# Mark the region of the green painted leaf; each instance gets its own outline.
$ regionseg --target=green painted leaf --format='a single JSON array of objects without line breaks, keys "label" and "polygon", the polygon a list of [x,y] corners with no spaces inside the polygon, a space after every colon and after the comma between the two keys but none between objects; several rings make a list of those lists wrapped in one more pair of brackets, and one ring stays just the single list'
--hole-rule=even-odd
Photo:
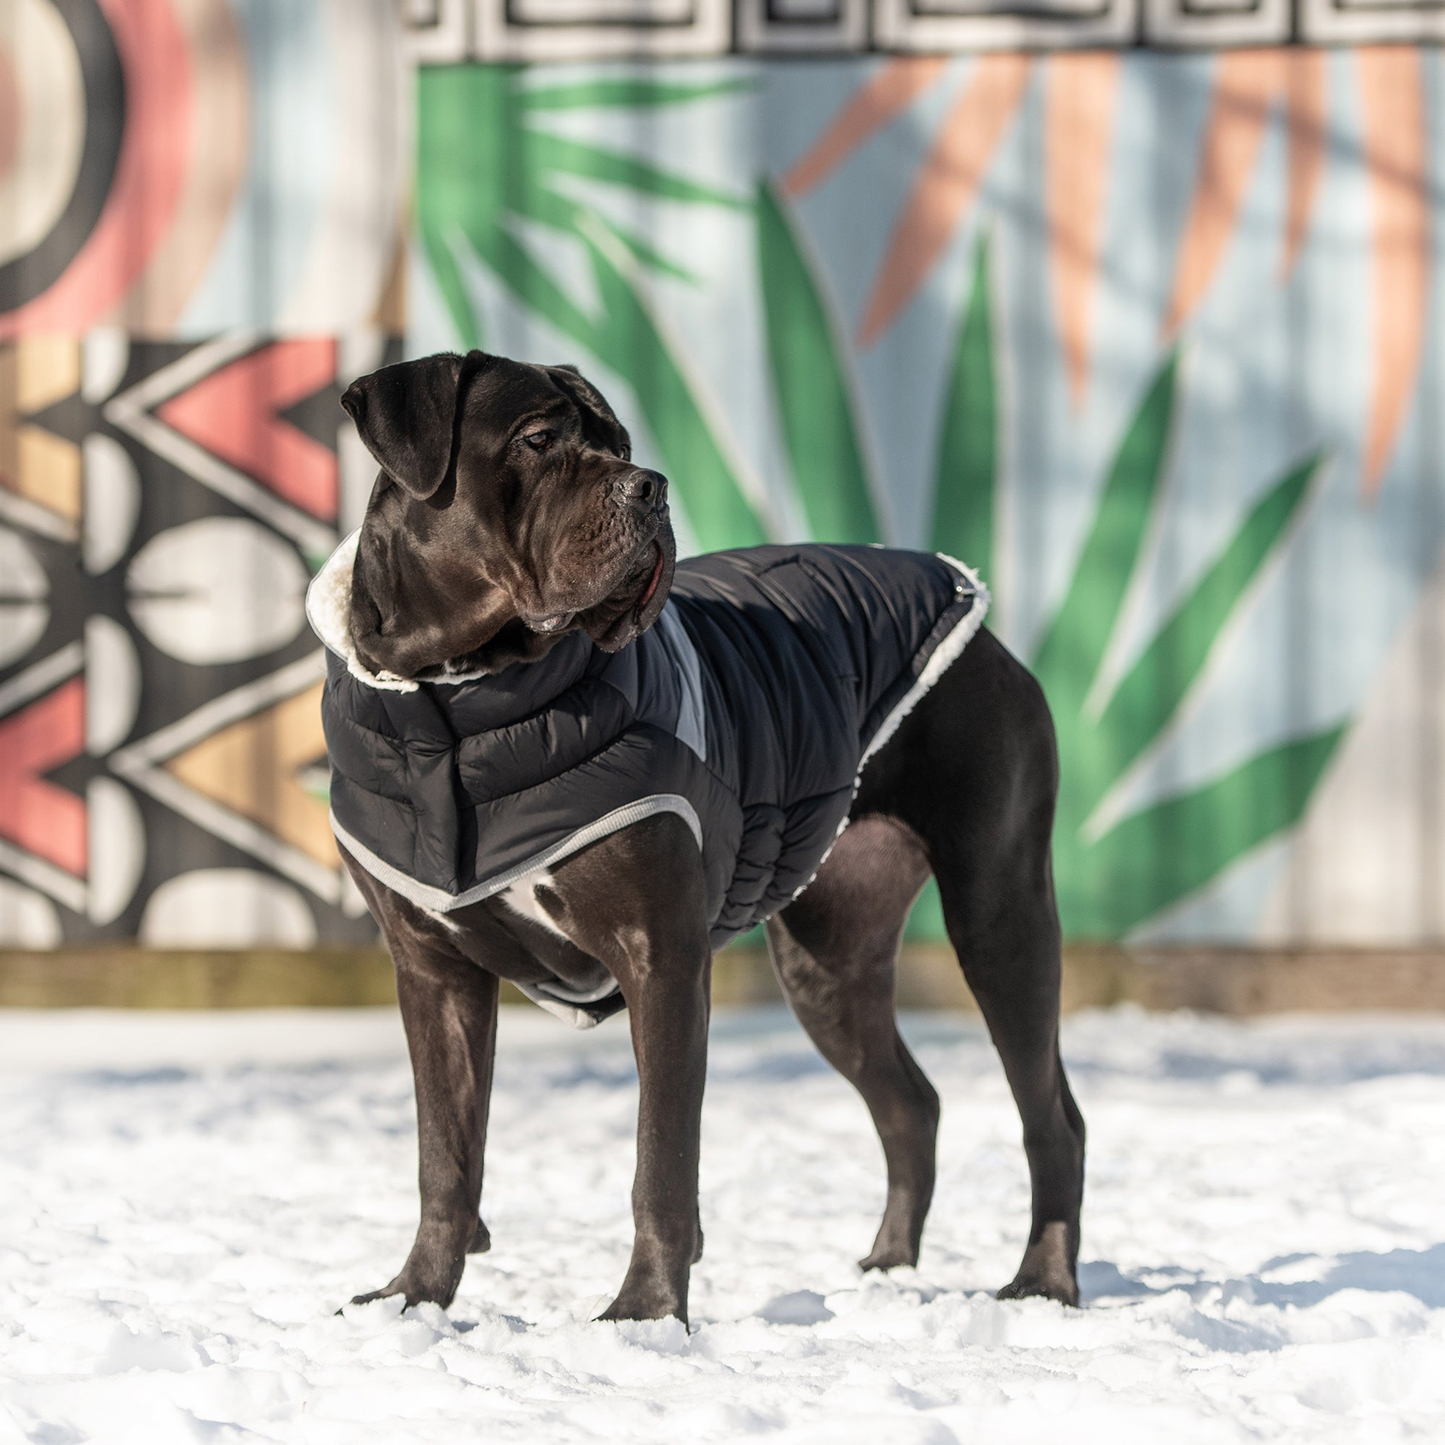
[{"label": "green painted leaf", "polygon": [[595,328],[592,349],[601,361],[631,381],[668,476],[702,545],[708,549],[761,544],[768,539],[739,485],[682,372],[637,290],[593,238],[585,236],[607,317]]},{"label": "green painted leaf", "polygon": [[[636,286],[641,268],[689,279],[685,270],[554,187],[557,174],[575,175],[627,187],[645,196],[740,209],[750,201],[694,183],[625,154],[527,127],[538,96],[520,85],[518,66],[424,67],[418,78],[418,225],[432,269],[464,344],[481,345],[481,327],[457,259],[470,250],[519,301],[631,384],[676,493],[704,547],[747,545],[767,540],[690,385]],[[601,315],[584,311],[511,231],[512,217],[524,217],[580,239],[590,254],[602,301]],[[620,82],[602,81],[584,103],[624,103]],[[551,108],[583,102],[585,87],[559,88],[541,99]],[[720,88],[675,86],[666,98],[676,103]],[[662,90],[640,79],[642,103],[661,100]]]},{"label": "green painted leaf", "polygon": [[635,259],[650,270],[663,274],[692,285],[699,284],[697,275],[666,257],[629,231],[619,226],[598,212],[590,211],[589,215],[594,222],[603,226],[620,242],[624,245]]},{"label": "green painted leaf", "polygon": [[793,476],[815,540],[864,543],[880,540],[837,337],[792,222],[767,180],[757,190],[758,258],[774,392]]},{"label": "green painted leaf", "polygon": [[1119,610],[1138,559],[1144,532],[1159,488],[1175,397],[1177,353],[1171,353],[1152,383],[1117,452],[1070,585],[1032,664],[1056,712],[1074,716],[1081,710],[1117,620]]},{"label": "green painted leaf", "polygon": [[527,110],[536,111],[613,107],[632,108],[684,103],[716,96],[751,91],[758,88],[755,80],[747,79],[698,84],[683,84],[654,81],[642,76],[619,79],[598,79],[567,85],[527,87],[518,89],[518,99]]},{"label": "green painted leaf", "polygon": [[1153,638],[1119,685],[1098,721],[1097,731],[1112,740],[1117,775],[1163,731],[1198,676],[1225,625],[1268,558],[1274,553],[1305,497],[1323,458],[1317,453],[1288,472],[1256,504],[1219,556]]},{"label": "green painted leaf", "polygon": [[1056,836],[1055,872],[1062,921],[1068,937],[1115,938],[1207,884],[1248,851],[1298,822],[1324,769],[1348,728],[1340,726],[1290,741],[1258,755],[1195,791],[1162,801],[1123,820],[1093,846]]},{"label": "green painted leaf", "polygon": [[927,942],[948,940],[942,911],[941,896],[935,879],[930,877],[911,911],[905,927],[904,942]]},{"label": "green painted leaf", "polygon": [[945,404],[943,425],[936,462],[932,547],[978,568],[987,581],[991,573],[997,461],[997,408],[994,371],[989,246],[981,239],[975,253],[971,292],[959,333]]},{"label": "green painted leaf", "polygon": [[422,244],[431,268],[432,276],[440,291],[457,332],[461,347],[466,350],[481,349],[484,343],[481,325],[452,248],[433,228],[423,224],[421,231]]},{"label": "green painted leaf", "polygon": [[648,196],[741,209],[747,206],[747,200],[683,178],[628,155],[539,131],[525,131],[526,165],[533,175],[558,172],[621,185]]}]

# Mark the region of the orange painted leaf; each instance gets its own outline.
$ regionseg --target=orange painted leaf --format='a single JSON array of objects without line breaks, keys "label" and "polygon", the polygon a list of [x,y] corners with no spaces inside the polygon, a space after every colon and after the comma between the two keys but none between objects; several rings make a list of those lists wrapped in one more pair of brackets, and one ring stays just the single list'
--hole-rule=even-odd
[{"label": "orange painted leaf", "polygon": [[1260,148],[1271,103],[1285,88],[1288,52],[1280,49],[1225,51],[1218,58],[1211,111],[1206,125],[1194,195],[1176,261],[1174,285],[1163,328],[1165,338],[1171,337],[1203,299],[1232,234]]},{"label": "orange painted leaf", "polygon": [[1045,199],[1050,263],[1073,405],[1081,403],[1087,387],[1090,324],[1097,277],[1108,173],[1120,71],[1119,57],[1112,53],[1082,53],[1051,56],[1045,72]]},{"label": "orange painted leaf", "polygon": [[1282,264],[1283,277],[1287,279],[1303,245],[1326,154],[1327,98],[1326,54],[1320,49],[1300,48],[1287,52],[1286,106],[1289,182],[1287,219]]},{"label": "orange painted leaf", "polygon": [[1355,52],[1361,99],[1364,156],[1368,171],[1372,211],[1373,295],[1373,386],[1364,458],[1363,491],[1368,499],[1376,494],[1417,379],[1422,350],[1429,268],[1429,211],[1422,53],[1412,47],[1362,47]]},{"label": "orange painted leaf", "polygon": [[1022,101],[1031,68],[1030,56],[1002,53],[982,57],[937,134],[895,227],[864,313],[859,340],[868,346],[895,320],[933,268],[974,196],[996,149]]},{"label": "orange painted leaf", "polygon": [[883,65],[850,99],[810,150],[783,176],[781,188],[786,196],[797,198],[816,186],[870,136],[902,111],[937,80],[948,63],[946,57],[898,57]]}]

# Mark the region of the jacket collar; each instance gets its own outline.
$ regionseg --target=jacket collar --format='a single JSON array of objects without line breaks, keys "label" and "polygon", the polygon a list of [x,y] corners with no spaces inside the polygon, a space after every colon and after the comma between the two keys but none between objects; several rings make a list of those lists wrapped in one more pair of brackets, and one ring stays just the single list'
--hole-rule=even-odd
[{"label": "jacket collar", "polygon": [[417,682],[386,672],[374,675],[359,662],[350,630],[352,577],[360,535],[358,528],[341,542],[308,587],[306,598],[306,616],[314,632],[329,650],[345,661],[351,675],[370,687],[391,691],[412,692],[418,689]]},{"label": "jacket collar", "polygon": [[[533,663],[517,663],[496,673],[476,672],[431,676],[422,680],[433,686],[452,686],[485,680],[487,697],[480,710],[493,716],[483,726],[500,726],[528,713],[546,705],[606,656],[598,653],[584,633],[562,638],[547,656]],[[307,588],[305,616],[323,645],[346,663],[349,674],[365,685],[383,691],[416,692],[420,683],[389,672],[373,673],[360,663],[350,631],[352,579],[360,532],[359,528],[342,541]],[[482,699],[471,699],[474,708]]]}]

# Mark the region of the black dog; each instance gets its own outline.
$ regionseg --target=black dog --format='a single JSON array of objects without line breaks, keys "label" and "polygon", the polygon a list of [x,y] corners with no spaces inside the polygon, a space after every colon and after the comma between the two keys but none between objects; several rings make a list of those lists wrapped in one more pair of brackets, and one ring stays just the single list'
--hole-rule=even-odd
[{"label": "black dog", "polygon": [[[355,382],[342,401],[382,468],[355,549],[318,578],[312,618],[332,649],[326,716],[336,818],[370,818],[369,847],[336,820],[345,861],[389,943],[414,1072],[419,1124],[421,1226],[400,1274],[362,1301],[392,1294],[449,1304],[469,1253],[490,1247],[479,1213],[500,978],[589,1021],[626,1005],[640,1080],[634,1250],[624,1284],[603,1319],[687,1317],[689,1268],[702,1254],[696,1186],[713,946],[764,913],[772,958],[787,1001],[822,1054],[860,1091],[887,1156],[887,1209],[864,1269],[915,1263],[934,1184],[938,1096],[896,1032],[893,973],[904,921],[930,872],[938,879],[948,933],[998,1049],[1020,1112],[1032,1186],[1032,1226],[1020,1269],[1000,1297],[1040,1295],[1075,1304],[1085,1131],[1057,1052],[1061,946],[1049,861],[1057,766],[1051,718],[1038,684],[987,631],[980,631],[881,734],[872,756],[854,749],[846,788],[820,797],[803,833],[828,832],[796,880],[782,874],[797,817],[754,807],[733,840],[726,874],[740,873],[760,818],[771,819],[774,858],[745,906],[721,884],[685,793],[720,786],[700,731],[684,749],[687,676],[648,660],[680,636],[668,593],[686,591],[675,558],[663,477],[632,465],[628,436],[604,400],[574,369],[522,365],[474,352],[393,366]],[[817,548],[719,555],[693,564],[719,635],[775,627],[773,605],[760,602],[775,575],[809,577],[808,606],[876,573],[903,576],[910,596],[939,593],[935,638],[975,601],[962,575],[916,553]],[[566,798],[568,768],[613,787],[603,718],[630,687],[627,740],[650,737],[669,774],[642,790],[660,806],[616,810],[593,842],[585,829],[542,867],[498,873],[471,893],[453,876],[458,852],[482,856]],[[797,730],[787,708],[833,705],[871,666],[830,657],[843,680],[819,702],[789,675],[766,707],[780,736]],[[478,756],[457,735],[464,713],[542,780],[512,812],[495,751]],[[536,716],[520,704],[487,722],[493,687],[523,701],[534,682],[539,696],[570,700]],[[414,881],[383,854],[434,858],[443,887]],[[866,617],[848,635],[855,652],[893,624]],[[788,634],[806,662],[828,639],[798,625]],[[858,704],[893,705],[908,676],[889,693],[881,681]],[[731,605],[714,563],[728,563],[743,600]],[[650,704],[677,720],[661,730],[638,722]],[[767,768],[741,741],[739,767]],[[776,909],[765,888],[787,885]]]}]

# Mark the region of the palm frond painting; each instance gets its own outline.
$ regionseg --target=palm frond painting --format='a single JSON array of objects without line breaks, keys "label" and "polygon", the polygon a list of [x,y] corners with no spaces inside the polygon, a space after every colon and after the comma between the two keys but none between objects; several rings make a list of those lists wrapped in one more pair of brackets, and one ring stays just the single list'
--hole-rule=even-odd
[{"label": "palm frond painting", "polygon": [[[1117,818],[1104,810],[1112,789],[1167,735],[1200,683],[1206,665],[1267,565],[1287,546],[1324,458],[1311,454],[1272,482],[1105,699],[1095,694],[1099,674],[1162,497],[1171,423],[1178,398],[1178,361],[1168,354],[1118,444],[1068,584],[1029,662],[1049,698],[1058,736],[1061,784],[1055,834],[1055,882],[1065,933],[1072,937],[1118,938],[1202,887],[1247,852],[1297,822],[1344,729],[1342,725],[1302,736],[1262,751],[1202,786]],[[987,245],[978,246],[971,296],[960,327],[938,458],[932,542],[941,551],[991,561],[997,488],[997,421]]]},{"label": "palm frond painting", "polygon": [[[1179,773],[1161,767],[1199,709],[1248,713],[1236,660],[1254,645],[1245,621],[1280,600],[1280,579],[1309,544],[1326,495],[1370,510],[1400,448],[1424,360],[1430,212],[1421,53],[1393,52],[1262,51],[1166,61],[1105,55],[843,62],[813,93],[828,97],[815,130],[776,144],[767,133],[768,65],[635,73],[624,67],[423,69],[417,226],[431,276],[463,343],[486,344],[473,273],[480,265],[554,347],[560,335],[625,382],[703,550],[797,537],[928,546],[978,565],[998,594],[1005,632],[1026,586],[1048,611],[1018,633],[1057,719],[1061,778],[1054,877],[1067,933],[1109,939],[1160,921],[1296,826],[1340,747],[1353,700],[1249,729]],[[1371,206],[1347,277],[1372,318],[1359,343],[1358,423],[1311,402],[1256,461],[1241,448],[1221,495],[1178,441],[1221,376],[1200,364],[1240,247],[1250,248],[1252,278],[1280,297],[1305,285],[1322,252],[1334,165],[1349,167]],[[722,436],[707,338],[678,324],[667,307],[717,284],[704,259],[642,226],[617,223],[632,204],[600,205],[601,194],[645,202],[749,238],[731,275],[744,278],[724,350],[761,399],[748,436],[750,479],[740,472],[736,436]],[[1162,264],[1145,288],[1104,249],[1142,183],[1129,172],[1128,75],[1134,65],[1162,91],[1166,65],[1195,87],[1172,210],[1139,220]],[[1018,571],[1018,439],[1036,425],[1052,430],[1038,457],[1073,470],[1040,485],[1070,492],[1067,542],[1051,543],[1049,588]],[[1151,584],[1189,477],[1217,522],[1169,588]],[[692,168],[686,146],[649,143],[657,122],[675,139],[706,108],[730,107],[735,164]],[[898,463],[888,372],[917,337],[931,338],[926,370],[904,388],[930,400],[911,414],[907,466]],[[537,233],[563,237],[591,272],[586,302]],[[1029,359],[1020,372],[1019,238],[1029,241]],[[1360,101],[1345,147],[1335,99],[1343,74]],[[883,177],[892,200],[853,236],[848,227]],[[1122,295],[1142,304],[1142,322],[1124,345],[1114,333]],[[924,897],[914,935],[942,936],[936,901]],[[1279,204],[1257,204],[1267,168]],[[999,190],[1000,167],[1032,189]]]},{"label": "palm frond painting", "polygon": [[[752,200],[702,185],[610,147],[567,139],[538,124],[538,118],[561,112],[635,110],[641,107],[677,107],[748,83],[674,84],[642,76],[533,87],[521,66],[427,67],[418,74],[418,140],[425,180],[418,192],[418,227],[430,267],[465,346],[483,346],[482,325],[463,273],[468,249],[526,306],[628,380],[695,531],[712,545],[747,545],[767,538],[680,362],[665,338],[637,272],[689,276],[685,262],[666,257],[564,189],[567,178],[581,178],[656,198],[720,209],[748,209]],[[601,303],[596,314],[581,307],[517,236],[518,218],[572,237],[584,246]]]}]

